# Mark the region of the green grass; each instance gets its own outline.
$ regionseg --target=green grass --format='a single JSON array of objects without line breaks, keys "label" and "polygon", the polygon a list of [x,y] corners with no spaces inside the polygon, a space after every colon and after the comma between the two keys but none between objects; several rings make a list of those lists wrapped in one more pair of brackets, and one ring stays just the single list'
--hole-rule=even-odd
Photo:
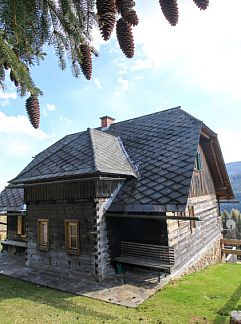
[{"label": "green grass", "polygon": [[229,323],[229,312],[233,310],[241,310],[241,265],[237,264],[219,264],[208,268],[198,273],[186,276],[179,280],[171,283],[162,290],[157,293],[136,309],[132,309],[107,303],[84,297],[75,296],[50,289],[36,287],[35,285],[3,276],[0,276],[0,323],[80,323],[86,324],[91,323],[169,323],[173,324],[198,323]]}]

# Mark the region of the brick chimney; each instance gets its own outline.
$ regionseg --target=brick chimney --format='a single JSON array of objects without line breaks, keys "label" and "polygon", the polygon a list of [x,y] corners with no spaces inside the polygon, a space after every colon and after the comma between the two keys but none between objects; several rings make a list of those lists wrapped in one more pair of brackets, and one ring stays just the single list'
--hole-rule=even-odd
[{"label": "brick chimney", "polygon": [[102,116],[104,117],[100,117],[101,121],[101,129],[104,130],[108,129],[108,128],[115,120],[114,118],[107,116]]}]

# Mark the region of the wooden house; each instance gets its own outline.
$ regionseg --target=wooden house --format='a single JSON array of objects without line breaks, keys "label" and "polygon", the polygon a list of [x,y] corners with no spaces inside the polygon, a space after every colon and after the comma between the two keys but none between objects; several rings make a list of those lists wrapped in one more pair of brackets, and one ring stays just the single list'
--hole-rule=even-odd
[{"label": "wooden house", "polygon": [[5,216],[6,220],[6,238],[0,241],[2,245],[2,252],[8,251],[12,254],[19,252],[25,252],[27,247],[26,238],[26,207],[24,203],[24,192],[23,188],[19,187],[12,188],[9,186],[4,189],[0,194],[0,214]]},{"label": "wooden house", "polygon": [[66,136],[36,156],[16,178],[10,181],[12,185],[22,184],[24,188],[24,199],[28,212],[27,225],[27,264],[31,267],[84,275],[100,280],[113,273],[116,265],[127,263],[131,266],[139,266],[159,268],[175,273],[198,269],[208,264],[220,261],[220,248],[221,224],[218,205],[219,199],[233,199],[233,194],[216,134],[203,123],[178,107],[152,114],[116,123],[109,116],[101,117],[101,127]]}]

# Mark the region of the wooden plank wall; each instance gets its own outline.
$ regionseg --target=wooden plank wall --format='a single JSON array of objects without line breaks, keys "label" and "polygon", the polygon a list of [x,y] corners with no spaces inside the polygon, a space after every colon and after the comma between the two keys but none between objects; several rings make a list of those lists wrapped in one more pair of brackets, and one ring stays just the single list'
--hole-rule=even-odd
[{"label": "wooden plank wall", "polygon": [[[28,236],[28,248],[27,253],[28,265],[34,267],[51,269],[53,271],[71,273],[78,273],[80,272],[93,277],[95,270],[95,251],[94,240],[95,226],[94,222],[95,216],[95,206],[94,201],[87,200],[83,200],[72,204],[65,201],[53,203],[45,202],[47,203],[41,202],[41,204],[30,203],[28,206],[28,216],[27,220]],[[78,219],[80,224],[80,256],[67,255],[65,247],[65,219]],[[49,251],[42,251],[37,248],[37,219],[49,219]]]},{"label": "wooden plank wall", "polygon": [[117,181],[103,180],[99,180],[92,178],[94,179],[76,181],[74,182],[67,182],[59,183],[45,184],[30,186],[25,188],[25,203],[36,201],[45,201],[68,200],[75,200],[84,198],[97,197],[109,197],[113,191],[115,186],[119,183]]},{"label": "wooden plank wall", "polygon": [[207,195],[215,194],[215,189],[214,185],[208,165],[203,151],[200,145],[199,146],[199,150],[201,154],[202,162],[202,170],[200,171],[196,171],[194,170],[192,178],[191,187],[189,195],[189,197],[195,197]]},{"label": "wooden plank wall", "polygon": [[195,223],[196,228],[191,231],[190,225],[190,221],[167,220],[168,236],[168,245],[175,248],[175,269],[178,269],[192,258],[210,242],[216,237],[219,238],[221,231],[221,219],[218,214],[218,207],[212,177],[204,156],[203,152],[200,147],[202,159],[202,171],[194,171],[186,211],[185,211],[188,216],[188,206],[193,206],[195,215],[202,220]]}]

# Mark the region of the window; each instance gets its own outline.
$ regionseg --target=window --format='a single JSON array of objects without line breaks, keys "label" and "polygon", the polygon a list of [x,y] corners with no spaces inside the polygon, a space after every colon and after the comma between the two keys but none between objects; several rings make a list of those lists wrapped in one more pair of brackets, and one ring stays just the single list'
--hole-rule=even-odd
[{"label": "window", "polygon": [[201,171],[202,169],[202,162],[201,153],[199,150],[196,155],[194,169],[197,171]]},{"label": "window", "polygon": [[[195,232],[196,224],[195,220],[190,220],[190,229],[191,233],[194,233]],[[188,206],[189,217],[195,217],[194,208],[194,206]]]},{"label": "window", "polygon": [[80,249],[79,230],[79,221],[77,220],[73,220],[69,219],[71,220],[65,220],[65,238],[66,250],[68,254],[80,255]]},{"label": "window", "polygon": [[39,219],[38,222],[38,246],[39,248],[44,250],[48,250],[49,242],[49,231],[48,220],[46,219]]},{"label": "window", "polygon": [[25,217],[21,215],[20,215],[18,216],[17,217],[17,234],[21,236],[25,236],[26,232],[25,234]]}]

